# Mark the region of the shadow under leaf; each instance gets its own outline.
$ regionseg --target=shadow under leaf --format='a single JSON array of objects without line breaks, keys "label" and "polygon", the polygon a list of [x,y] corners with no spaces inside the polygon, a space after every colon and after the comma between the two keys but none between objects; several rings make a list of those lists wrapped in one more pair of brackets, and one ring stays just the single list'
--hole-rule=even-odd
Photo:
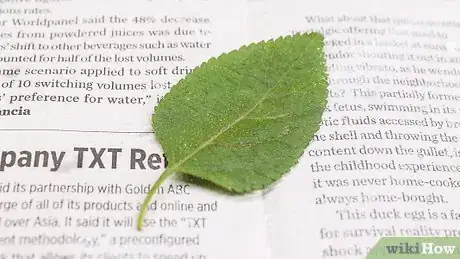
[{"label": "shadow under leaf", "polygon": [[194,176],[182,173],[177,173],[177,179],[184,182],[200,186],[211,191],[216,192],[222,194],[234,196],[240,196],[243,194],[233,192],[226,190],[223,188],[210,181]]}]

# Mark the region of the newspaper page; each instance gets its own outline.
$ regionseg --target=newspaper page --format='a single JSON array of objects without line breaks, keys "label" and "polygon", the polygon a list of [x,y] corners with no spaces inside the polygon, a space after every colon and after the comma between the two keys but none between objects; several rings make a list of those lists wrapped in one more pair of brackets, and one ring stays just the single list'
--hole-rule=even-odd
[{"label": "newspaper page", "polygon": [[459,4],[455,1],[289,1],[252,1],[249,23],[252,41],[292,34],[316,31],[324,34],[329,84],[328,104],[320,128],[299,164],[265,195],[272,252],[272,258],[302,259],[307,258],[363,258],[382,236],[460,236],[459,218],[460,208],[456,202],[460,180],[459,154],[460,70]]},{"label": "newspaper page", "polygon": [[260,194],[232,197],[207,188],[202,188],[179,176],[165,182],[154,197],[145,218],[142,231],[137,231],[135,225],[139,208],[150,186],[167,166],[167,160],[152,134],[150,118],[154,107],[176,82],[187,75],[194,67],[211,57],[238,47],[246,42],[245,1],[220,1],[184,0],[180,1],[140,0],[130,1],[78,0],[0,0],[0,259],[44,258],[51,259],[180,259],[269,258],[263,203]]}]

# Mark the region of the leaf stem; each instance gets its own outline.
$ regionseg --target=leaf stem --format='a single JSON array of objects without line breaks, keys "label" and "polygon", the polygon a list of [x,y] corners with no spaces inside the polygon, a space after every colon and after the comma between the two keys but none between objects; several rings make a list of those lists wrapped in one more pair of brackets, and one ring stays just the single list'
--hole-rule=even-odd
[{"label": "leaf stem", "polygon": [[145,198],[141,207],[139,215],[137,221],[137,230],[141,230],[142,228],[143,220],[145,216],[147,210],[150,204],[150,202],[153,196],[157,191],[163,182],[170,176],[174,173],[171,169],[172,168],[167,168],[160,176],[151,188],[147,194],[146,198]]}]

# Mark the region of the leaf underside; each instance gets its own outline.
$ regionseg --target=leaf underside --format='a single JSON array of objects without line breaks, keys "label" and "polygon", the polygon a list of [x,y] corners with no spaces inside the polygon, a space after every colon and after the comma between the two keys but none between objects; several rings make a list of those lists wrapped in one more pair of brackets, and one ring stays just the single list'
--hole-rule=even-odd
[{"label": "leaf underside", "polygon": [[168,92],[155,109],[155,114],[152,118],[152,124],[156,137],[168,159],[168,170],[204,179],[228,191],[239,193],[244,193],[262,189],[278,180],[296,164],[318,129],[327,99],[327,76],[323,51],[324,37],[317,33],[310,33],[284,37],[264,42],[255,43],[211,59],[196,68]]}]

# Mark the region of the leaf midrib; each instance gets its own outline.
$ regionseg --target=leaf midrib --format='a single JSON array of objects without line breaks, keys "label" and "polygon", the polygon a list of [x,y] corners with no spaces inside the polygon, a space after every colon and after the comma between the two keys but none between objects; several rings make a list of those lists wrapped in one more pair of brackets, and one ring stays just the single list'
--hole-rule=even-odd
[{"label": "leaf midrib", "polygon": [[172,172],[173,171],[179,168],[182,164],[186,162],[200,151],[208,146],[215,140],[239,122],[244,119],[263,102],[267,97],[272,89],[276,88],[274,87],[267,90],[259,101],[252,107],[238,118],[235,120],[225,128],[209,139],[187,156],[171,167]]}]

